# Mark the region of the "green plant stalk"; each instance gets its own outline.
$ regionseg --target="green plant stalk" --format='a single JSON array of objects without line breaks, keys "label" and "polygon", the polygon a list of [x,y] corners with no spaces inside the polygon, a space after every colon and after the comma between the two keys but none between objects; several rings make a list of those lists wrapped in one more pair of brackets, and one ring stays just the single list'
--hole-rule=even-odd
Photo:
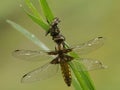
[{"label": "green plant stalk", "polygon": [[35,22],[40,26],[47,32],[49,28],[49,25],[45,23],[40,19],[32,15],[26,11],[25,11],[28,16]]},{"label": "green plant stalk", "polygon": [[[78,69],[77,65],[78,66],[76,62],[70,62],[69,65],[71,66],[72,70],[73,71],[75,76],[79,83],[82,89],[83,90],[95,90],[94,86],[90,84],[92,83],[88,80],[91,79],[87,77],[89,77],[89,73],[88,75],[87,71],[82,71],[85,70],[85,67],[81,64],[80,64]],[[78,71],[79,69],[79,73]],[[80,71],[80,69],[81,69],[81,70]],[[82,70],[82,69],[83,69],[84,70]],[[87,75],[87,76],[86,77],[86,75]]]},{"label": "green plant stalk", "polygon": [[30,10],[32,11],[33,15],[34,15],[39,18],[42,19],[42,18],[37,10],[31,2],[30,0],[25,0],[26,3]]},{"label": "green plant stalk", "polygon": [[39,0],[41,6],[43,10],[44,15],[48,21],[49,22],[51,23],[54,18],[55,18],[46,0]]}]

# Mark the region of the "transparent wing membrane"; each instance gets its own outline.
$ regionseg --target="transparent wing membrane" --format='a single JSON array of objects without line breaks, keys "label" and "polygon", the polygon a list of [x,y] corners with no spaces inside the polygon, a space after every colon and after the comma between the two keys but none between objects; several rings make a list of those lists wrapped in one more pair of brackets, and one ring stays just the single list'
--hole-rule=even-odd
[{"label": "transparent wing membrane", "polygon": [[[37,59],[37,60],[40,59],[45,60],[47,58],[60,58],[60,60],[64,60],[64,58],[66,61],[63,62],[67,62],[68,60],[67,61],[65,56],[65,59],[64,56],[69,52],[73,50],[72,49],[76,51],[77,52],[79,53],[77,54],[86,54],[93,51],[98,48],[102,46],[104,43],[104,38],[102,37],[98,37],[96,38],[91,40],[85,43],[84,43],[72,48],[65,51],[64,50],[56,51],[57,50],[53,51],[40,51],[24,50],[16,50],[11,54],[15,57],[25,60],[33,61]],[[51,77],[54,76],[57,72],[59,68],[59,64],[51,64],[50,62],[46,64],[41,67],[38,68],[24,75],[21,80],[22,83],[29,82],[31,82],[43,80]],[[71,61],[74,62],[76,67],[78,70],[79,71],[84,71],[88,70],[87,71],[99,69],[103,69],[107,67],[105,66],[98,60],[94,60],[86,58],[76,58],[78,59]],[[59,60],[57,59],[52,59],[54,60]],[[59,61],[55,61],[57,62]]]},{"label": "transparent wing membrane", "polygon": [[81,58],[78,60],[73,60],[78,63],[75,65],[78,65],[78,68],[81,62],[85,67],[86,68],[80,69],[78,70],[82,71],[80,70],[86,71],[87,70],[88,71],[100,69],[104,69],[108,67],[102,64],[104,63],[100,62],[102,61],[96,60],[85,58]]},{"label": "transparent wing membrane", "polygon": [[39,59],[45,60],[46,59],[52,57],[46,53],[48,52],[43,51],[39,51],[25,50],[15,50],[12,54],[14,57],[25,60],[33,61]]},{"label": "transparent wing membrane", "polygon": [[73,51],[74,49],[77,53],[82,54],[86,54],[95,50],[96,49],[97,49],[103,45],[104,43],[104,38],[102,37],[98,37],[96,38],[91,40],[85,43],[79,45],[75,47],[73,47]]},{"label": "transparent wing membrane", "polygon": [[21,80],[22,83],[29,82],[31,82],[43,80],[49,78],[53,76],[57,73],[59,66],[59,64],[53,64],[47,63],[49,64],[45,64],[45,65],[34,70],[24,75]]}]

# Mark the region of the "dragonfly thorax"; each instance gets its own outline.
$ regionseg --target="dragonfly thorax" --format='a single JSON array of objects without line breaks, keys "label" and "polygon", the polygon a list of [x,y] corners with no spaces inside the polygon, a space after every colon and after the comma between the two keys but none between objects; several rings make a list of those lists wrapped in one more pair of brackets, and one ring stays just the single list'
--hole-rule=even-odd
[{"label": "dragonfly thorax", "polygon": [[59,64],[63,63],[68,62],[74,59],[73,57],[63,53],[62,54],[58,54],[58,56],[50,62],[52,63],[50,64]]}]

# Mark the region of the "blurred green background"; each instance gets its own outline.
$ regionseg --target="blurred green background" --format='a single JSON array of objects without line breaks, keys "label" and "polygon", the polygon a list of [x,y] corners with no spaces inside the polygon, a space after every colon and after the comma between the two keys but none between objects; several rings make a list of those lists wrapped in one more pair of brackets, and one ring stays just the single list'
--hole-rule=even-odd
[{"label": "blurred green background", "polygon": [[[86,57],[101,60],[104,64],[108,66],[108,68],[104,70],[100,70],[92,71],[90,73],[91,77],[93,80],[96,87],[96,90],[120,90],[120,69],[119,71],[120,65],[120,31],[120,4],[119,6],[120,1],[118,0],[47,0],[55,15],[61,19],[60,27],[62,32],[66,37],[67,42],[71,45],[73,44],[77,44],[82,43],[98,36],[102,36],[106,38],[105,45],[101,48],[87,55],[81,56],[82,57]],[[27,72],[40,66],[47,62],[49,60],[45,60],[41,62],[28,62],[14,58],[11,54],[15,49],[29,49],[36,50],[40,49],[39,47],[34,44],[24,36],[13,28],[8,24],[6,22],[7,18],[21,25],[26,28],[31,32],[35,34],[40,40],[46,44],[49,48],[54,49],[54,44],[50,37],[45,37],[45,32],[28,17],[27,16],[19,6],[20,3],[23,3],[23,0],[0,0],[0,90],[57,90],[74,90],[73,87],[68,88],[65,84],[62,77],[61,72],[60,72],[54,77],[44,81],[27,84],[21,84],[20,81],[21,77]],[[37,0],[34,0],[35,4],[38,5]],[[40,11],[41,9],[37,6]]]}]

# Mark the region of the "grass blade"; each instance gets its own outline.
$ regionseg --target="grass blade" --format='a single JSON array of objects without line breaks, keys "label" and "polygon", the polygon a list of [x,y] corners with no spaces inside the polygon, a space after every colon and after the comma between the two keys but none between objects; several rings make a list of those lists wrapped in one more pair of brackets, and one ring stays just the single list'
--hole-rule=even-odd
[{"label": "grass blade", "polygon": [[33,13],[33,15],[31,14],[27,11],[21,6],[24,11],[31,19],[45,30],[47,31],[49,28],[48,24],[45,23],[41,17],[39,13],[34,6],[30,1],[31,0],[25,0],[27,5],[31,10]]},{"label": "grass blade", "polygon": [[32,15],[26,11],[25,11],[28,16],[36,23],[41,26],[44,30],[48,31],[49,27],[49,25],[45,23],[40,19]]},{"label": "grass blade", "polygon": [[33,15],[35,15],[37,18],[42,19],[42,18],[37,10],[31,2],[30,0],[25,0],[25,2],[31,11],[32,11]]},{"label": "grass blade", "polygon": [[73,85],[75,90],[82,90],[81,86],[80,86],[78,81],[75,76],[74,77],[72,73],[72,85]]},{"label": "grass blade", "polygon": [[[89,75],[87,71],[81,71],[80,69],[80,72],[78,72],[77,63],[73,62],[72,63],[70,62],[69,64],[71,67],[74,74],[76,78],[79,83],[80,87],[81,85],[82,90],[95,90],[95,89],[89,77]],[[83,68],[85,68],[82,64],[79,66],[79,70],[81,66],[81,70],[82,69],[86,70]]]},{"label": "grass blade", "polygon": [[17,24],[9,20],[7,20],[7,24],[8,23],[18,31],[20,32],[29,39],[33,42],[40,47],[45,50],[50,50],[46,47],[48,46],[46,46],[33,34],[29,32],[24,28]]},{"label": "grass blade", "polygon": [[44,15],[48,21],[49,22],[51,23],[54,18],[55,18],[48,4],[46,0],[39,0],[39,1],[44,13]]}]

